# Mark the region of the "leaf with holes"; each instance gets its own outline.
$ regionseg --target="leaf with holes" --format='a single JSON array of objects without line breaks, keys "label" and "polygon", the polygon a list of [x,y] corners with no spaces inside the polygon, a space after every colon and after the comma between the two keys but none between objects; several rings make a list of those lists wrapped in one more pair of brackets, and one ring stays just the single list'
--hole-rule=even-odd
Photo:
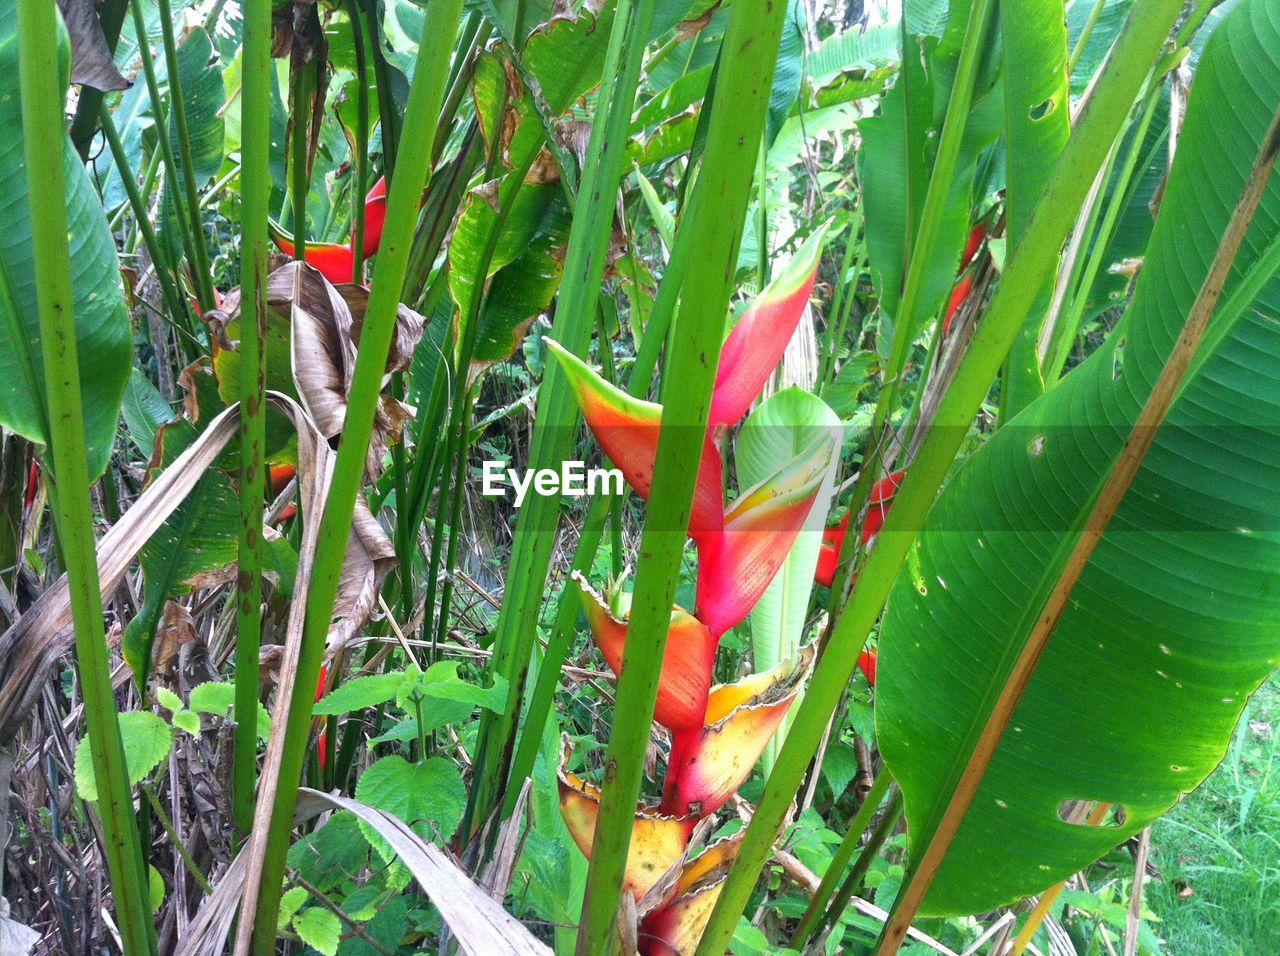
[{"label": "leaf with holes", "polygon": [[[1275,520],[1280,490],[1280,278],[1280,178],[1273,175],[1233,266],[1214,320],[1165,424],[1076,586],[920,912],[930,915],[983,912],[1040,891],[1085,866],[1168,810],[1215,769],[1249,695],[1280,662],[1275,622],[1280,613],[1280,529]],[[980,729],[1060,570],[1064,546],[1118,453],[1195,299],[1280,96],[1280,9],[1270,0],[1244,0],[1222,21],[1201,58],[1174,167],[1134,300],[1119,329],[1100,350],[1003,428],[960,469],[932,510],[906,569],[890,595],[879,646],[877,732],[888,768],[902,788],[913,854],[936,826]],[[1120,804],[1125,822],[1097,828],[1063,821],[1066,800]]]}]

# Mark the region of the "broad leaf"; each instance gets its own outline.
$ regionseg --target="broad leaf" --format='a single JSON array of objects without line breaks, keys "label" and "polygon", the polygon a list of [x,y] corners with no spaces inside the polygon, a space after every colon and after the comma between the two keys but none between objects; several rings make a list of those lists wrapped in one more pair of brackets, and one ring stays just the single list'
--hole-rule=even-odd
[{"label": "broad leaf", "polygon": [[[400,756],[389,756],[378,760],[363,772],[356,787],[356,797],[362,802],[395,815],[426,839],[447,839],[457,827],[465,806],[466,794],[458,769],[446,758],[432,758],[420,763],[410,763]],[[395,857],[391,846],[371,827],[361,821],[361,830],[385,861],[389,862]]]},{"label": "broad leaf", "polygon": [[[128,711],[118,715],[129,783],[135,784],[144,779],[170,752],[173,736],[172,728],[160,717],[148,711]],[[92,801],[99,799],[93,764],[90,754],[90,738],[86,734],[76,746],[74,769],[76,791],[82,799]]]},{"label": "broad leaf", "polygon": [[[8,25],[0,33],[0,127],[10,132],[0,144],[0,220],[5,226],[0,232],[0,425],[42,445],[48,445],[47,408],[33,264],[31,212],[24,155],[18,76],[18,49],[14,0],[0,0],[0,21]],[[61,158],[66,184],[66,197],[41,196],[36,203],[66,202],[74,314],[88,464],[91,479],[101,475],[109,461],[123,393],[131,365],[132,336],[116,261],[116,251],[97,195],[69,139],[64,139]],[[70,64],[63,60],[64,86]]]},{"label": "broad leaf", "polygon": [[[1273,176],[1225,285],[1224,305],[1248,277],[1265,280],[1251,304],[1215,317],[1178,400],[1078,583],[921,910],[929,914],[982,912],[1037,892],[1081,868],[1155,819],[1201,782],[1221,759],[1247,698],[1280,662],[1277,506],[1280,493],[1280,281],[1276,280],[1280,180]],[[1060,554],[1128,434],[1199,289],[1275,108],[1280,84],[1280,8],[1268,0],[1246,0],[1222,21],[1200,61],[1175,164],[1135,296],[1125,321],[1104,347],[994,436],[956,475],[927,520],[907,569],[894,587],[880,637],[877,730],[887,765],[902,788],[914,853],[934,827],[986,717],[1060,569]],[[1100,828],[1063,822],[1066,801],[1097,801],[1124,807],[1123,823]]]},{"label": "broad leaf", "polygon": [[[804,637],[804,628],[825,521],[835,489],[836,460],[833,456],[808,516],[781,568],[750,613],[753,664],[757,672],[767,671],[796,653]],[[777,462],[794,459],[825,433],[833,436],[838,446],[843,430],[839,418],[822,400],[811,394],[792,387],[769,398],[748,417],[740,432],[735,446],[738,484],[747,488],[769,477]],[[764,751],[763,759],[767,771],[785,735],[786,722]]]}]

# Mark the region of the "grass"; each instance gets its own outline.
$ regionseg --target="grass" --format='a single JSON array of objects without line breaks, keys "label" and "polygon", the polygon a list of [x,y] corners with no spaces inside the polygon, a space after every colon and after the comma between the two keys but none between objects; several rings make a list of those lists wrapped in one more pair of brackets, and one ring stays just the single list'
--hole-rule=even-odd
[{"label": "grass", "polygon": [[1179,956],[1280,953],[1280,676],[1273,676],[1251,700],[1224,761],[1204,785],[1153,827],[1153,859],[1164,880],[1148,883],[1147,904],[1162,920],[1153,927],[1166,944],[1166,951]]}]

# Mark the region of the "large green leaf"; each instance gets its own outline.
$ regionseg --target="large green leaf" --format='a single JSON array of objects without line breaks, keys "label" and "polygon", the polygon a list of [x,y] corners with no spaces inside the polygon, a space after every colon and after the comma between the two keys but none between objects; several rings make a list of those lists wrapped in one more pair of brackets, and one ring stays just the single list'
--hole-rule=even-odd
[{"label": "large green leaf", "polygon": [[[0,220],[5,226],[0,232],[0,425],[44,446],[48,443],[46,400],[33,264],[31,214],[22,139],[15,6],[12,0],[0,0],[0,128],[10,131],[0,144]],[[104,471],[111,453],[123,392],[131,365],[132,347],[130,324],[122,293],[115,246],[108,231],[100,201],[68,138],[61,149],[67,196],[38,196],[39,203],[66,201],[76,335],[89,470],[94,479]],[[68,81],[69,58],[62,79]]]},{"label": "large green leaf", "polygon": [[[178,49],[178,67],[186,113],[195,180],[198,186],[215,176],[222,165],[225,127],[222,111],[226,99],[222,71],[207,32],[201,28],[188,32]],[[181,154],[174,110],[168,109],[170,136],[175,155],[180,159]]]},{"label": "large green leaf", "polygon": [[[1041,890],[1086,865],[1170,808],[1215,768],[1249,695],[1280,662],[1280,578],[1280,429],[1280,281],[1275,274],[1275,238],[1280,220],[1280,179],[1273,178],[1237,257],[1222,302],[1229,302],[1246,276],[1267,280],[1249,307],[1215,317],[1193,371],[1076,587],[921,910],[930,914],[980,912]],[[1060,567],[1070,535],[1115,459],[1197,295],[1280,95],[1280,9],[1270,0],[1247,0],[1225,19],[1206,48],[1194,84],[1177,157],[1132,306],[1107,344],[994,436],[958,473],[933,509],[889,601],[880,644],[877,727],[882,752],[903,793],[914,853],[932,832],[995,699]],[[1080,800],[1121,805],[1125,819],[1117,826],[1076,826],[1060,819],[1063,802]]]},{"label": "large green leaf", "polygon": [[[837,459],[833,456],[804,526],[782,566],[750,614],[754,670],[759,674],[794,656],[802,640],[826,516],[834,495]],[[824,435],[833,435],[838,447],[844,433],[840,418],[819,397],[796,388],[788,388],[769,397],[748,416],[734,445],[739,488],[749,488],[777,474],[779,463],[795,460]],[[786,720],[761,756],[768,772],[785,736]]]},{"label": "large green leaf", "polygon": [[[1070,134],[1067,34],[1061,0],[1006,0],[999,5],[999,22],[1003,59],[1005,122],[1005,162],[1007,181],[1006,239],[1015,248],[1030,222],[1032,212]],[[1007,362],[1003,414],[1012,415],[1044,391],[1036,346],[1056,277],[1049,275],[1027,316]]]}]

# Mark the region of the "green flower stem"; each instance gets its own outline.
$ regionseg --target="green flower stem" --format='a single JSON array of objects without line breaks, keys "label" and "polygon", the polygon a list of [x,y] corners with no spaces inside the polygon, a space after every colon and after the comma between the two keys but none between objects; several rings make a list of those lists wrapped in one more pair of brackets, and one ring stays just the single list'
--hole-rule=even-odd
[{"label": "green flower stem", "polygon": [[689,272],[700,280],[686,286],[673,328],[673,343],[664,380],[661,429],[616,700],[605,773],[577,945],[578,954],[610,953],[618,947],[616,918],[662,662],[702,448],[688,437],[705,432],[740,244],[787,5],[766,0],[740,0],[731,7],[720,56],[721,71],[711,109],[705,152],[687,216],[680,224],[696,238]]},{"label": "green flower stem", "polygon": [[[307,199],[310,188],[310,178],[308,166],[308,134],[311,116],[311,89],[315,67],[295,55],[291,61],[290,78],[290,126],[289,195],[293,218],[294,259],[304,262],[307,245]],[[352,201],[362,206],[363,195]]]},{"label": "green flower stem", "polygon": [[105,105],[100,108],[100,120],[102,129],[135,219],[155,269],[156,277],[160,285],[163,299],[173,321],[186,321],[188,334],[195,335],[189,309],[180,295],[169,270],[158,238],[150,221],[148,209],[129,166],[129,162],[109,109]]},{"label": "green flower stem", "polygon": [[428,6],[410,93],[401,148],[408,160],[389,192],[383,240],[375,270],[340,443],[326,505],[320,522],[301,650],[289,705],[278,787],[271,813],[253,930],[254,950],[259,956],[273,955],[282,881],[300,775],[305,761],[314,693],[341,572],[346,543],[363,474],[382,377],[394,329],[420,197],[429,175],[429,157],[463,0],[438,0]]},{"label": "green flower stem", "polygon": [[235,676],[235,711],[238,716],[234,744],[232,808],[234,820],[241,835],[249,833],[253,825],[258,739],[255,719],[259,696],[259,654],[261,634],[261,551],[265,480],[265,370],[263,346],[268,316],[266,300],[270,182],[271,0],[245,0],[243,10],[242,95],[241,242],[240,393],[242,412],[240,420],[239,529],[237,592],[237,641]]},{"label": "green flower stem", "polygon": [[[75,113],[70,128],[70,135],[72,142],[83,161],[88,161],[94,137],[99,121],[104,98],[104,92],[83,84],[80,89]],[[114,55],[126,13],[128,0],[106,0],[99,7],[98,20],[109,51]]]},{"label": "green flower stem", "polygon": [[[858,203],[852,215],[833,298],[828,315],[829,327],[833,330],[828,337],[825,350],[822,355],[816,382],[820,391],[829,385],[835,374],[839,350],[843,342],[848,318],[857,292],[857,277],[861,273],[865,242],[860,239],[864,213],[862,204]],[[850,270],[854,265],[854,251],[858,253],[857,267],[851,274]]]},{"label": "green flower stem", "polygon": [[[168,112],[160,95],[154,60],[147,38],[147,31],[141,4],[136,2],[130,5],[135,34],[139,38],[138,48],[151,104],[156,129],[166,133],[156,137],[166,182],[171,192],[182,188],[171,137],[167,135],[168,125]],[[172,196],[175,217],[193,274],[197,272],[194,256],[194,245],[188,207],[174,192]],[[197,297],[202,311],[213,306],[211,293],[207,304],[201,297],[197,278]],[[169,264],[176,272],[179,268],[179,263],[173,262]]]},{"label": "green flower stem", "polygon": [[[111,682],[97,565],[85,442],[66,209],[62,200],[44,203],[42,214],[30,216],[52,470],[51,503],[68,584],[75,634],[76,662],[90,744],[91,757],[100,795],[98,805],[117,921],[126,953],[155,953],[154,929],[149,917],[147,884]],[[18,0],[17,11],[20,86],[27,185],[31,198],[65,196],[64,150],[66,134],[61,107],[64,98],[57,46],[57,13],[49,0]]]},{"label": "green flower stem", "polygon": [[[612,226],[616,191],[623,175],[627,141],[645,43],[655,8],[655,0],[618,0],[596,103],[597,122],[592,125],[551,335],[576,355],[585,355],[590,339]],[[553,497],[536,496],[519,510],[503,603],[495,634],[493,671],[510,681],[507,705],[502,715],[483,714],[477,754],[477,785],[471,789],[463,833],[489,814],[509,765],[519,711],[536,636],[538,610],[556,536],[559,502]],[[529,464],[530,469],[553,467],[570,456],[579,414],[558,364],[549,361],[540,387]]]},{"label": "green flower stem", "polygon": [[839,880],[850,862],[888,789],[892,779],[889,773],[882,769],[874,781],[861,806],[849,824],[848,829],[823,876],[791,938],[790,945],[792,949],[802,950],[825,911]]},{"label": "green flower stem", "polygon": [[351,195],[353,214],[352,244],[353,248],[353,281],[359,284],[364,282],[365,197],[369,189],[368,176],[368,143],[370,120],[370,108],[368,90],[368,76],[364,35],[361,19],[361,10],[358,0],[346,0],[346,8],[351,30],[355,54],[357,98],[357,116],[354,179]]},{"label": "green flower stem", "polygon": [[[543,655],[508,781],[519,783],[532,774],[563,663],[572,645],[573,625],[578,613],[579,600],[573,588],[563,587],[559,598],[553,634]],[[632,397],[644,398],[649,390],[661,343],[666,336],[692,244],[688,239],[681,241],[679,234],[647,325],[640,350],[632,366],[627,390]],[[616,496],[605,493],[594,498],[584,520],[571,568],[586,573],[590,568],[602,537],[605,520],[613,514]],[[513,811],[520,787],[507,785],[501,817],[506,818]]]},{"label": "green flower stem", "polygon": [[1112,187],[1112,196],[1096,232],[1092,233],[1091,252],[1075,284],[1073,297],[1068,314],[1055,326],[1043,369],[1045,383],[1051,383],[1059,378],[1076,339],[1090,293],[1102,266],[1102,262],[1121,213],[1131,199],[1130,186],[1140,158],[1148,158],[1144,152],[1145,140],[1157,107],[1162,97],[1162,88],[1157,85],[1148,93],[1147,101],[1134,128],[1128,154]]},{"label": "green flower stem", "polygon": [[706,956],[724,951],[775,838],[782,827],[797,788],[856,665],[856,657],[879,616],[886,597],[964,437],[1043,282],[1054,264],[1076,213],[1122,125],[1181,8],[1180,0],[1138,0],[1103,74],[1040,199],[1023,239],[1013,252],[992,301],[960,365],[860,575],[858,583],[818,665],[764,792],[696,954]]},{"label": "green flower stem", "polygon": [[[217,305],[212,283],[210,265],[200,212],[200,205],[184,100],[170,4],[170,0],[157,0],[167,69],[171,108],[177,134],[182,174],[180,178],[186,201],[191,245],[192,267],[197,298],[203,311],[208,311]],[[146,32],[138,33],[140,48],[146,48]],[[168,140],[167,127],[164,135],[157,136],[162,140]],[[135,12],[141,5],[135,2]],[[180,202],[175,195],[175,207]]]},{"label": "green flower stem", "polygon": [[876,858],[902,813],[902,793],[895,788],[888,806],[846,878],[834,895],[823,917],[822,929],[825,933],[835,926],[855,893],[861,889],[871,864]]},{"label": "green flower stem", "polygon": [[[893,447],[887,428],[890,416],[897,405],[901,380],[916,329],[915,315],[929,269],[933,266],[939,233],[964,136],[994,0],[976,0],[971,7],[936,157],[926,194],[919,227],[913,242],[903,292],[895,318],[893,337],[886,369],[886,378],[875,407],[868,439],[870,444],[849,505],[854,515],[861,512],[880,473],[886,447]],[[832,626],[838,623],[852,578],[851,557],[857,546],[857,536],[847,535],[842,545],[831,590],[839,599],[831,614]],[[904,44],[912,42],[904,31]]]}]

